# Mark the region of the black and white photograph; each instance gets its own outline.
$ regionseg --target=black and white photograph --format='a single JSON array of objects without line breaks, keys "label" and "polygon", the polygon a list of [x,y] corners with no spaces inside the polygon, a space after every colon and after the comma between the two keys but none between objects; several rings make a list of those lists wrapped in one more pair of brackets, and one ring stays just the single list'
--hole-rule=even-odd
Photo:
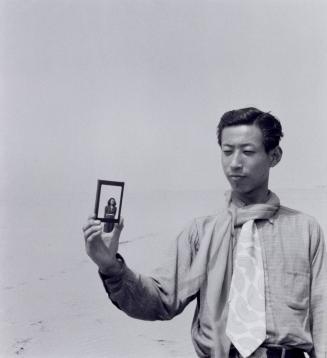
[{"label": "black and white photograph", "polygon": [[321,0],[0,0],[0,189],[0,358],[327,358],[327,162],[326,158],[327,34],[327,1]]},{"label": "black and white photograph", "polygon": [[120,217],[122,205],[124,188],[124,182],[111,181],[107,180],[99,179],[98,178],[97,185],[94,214],[96,219],[102,222],[110,223],[114,224],[120,222]]}]

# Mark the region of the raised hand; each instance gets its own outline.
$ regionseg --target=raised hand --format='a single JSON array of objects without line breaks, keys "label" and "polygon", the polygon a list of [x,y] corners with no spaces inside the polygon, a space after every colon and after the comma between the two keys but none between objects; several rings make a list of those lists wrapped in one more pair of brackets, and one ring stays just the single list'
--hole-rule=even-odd
[{"label": "raised hand", "polygon": [[123,218],[121,218],[119,224],[115,224],[113,231],[109,233],[104,233],[102,225],[100,221],[95,219],[95,215],[90,215],[86,224],[83,228],[84,237],[85,241],[85,245],[86,251],[89,257],[96,263],[99,268],[100,272],[107,274],[111,274],[120,269],[120,265],[116,258],[116,254],[118,250],[119,240],[120,235],[124,225],[123,222]]}]

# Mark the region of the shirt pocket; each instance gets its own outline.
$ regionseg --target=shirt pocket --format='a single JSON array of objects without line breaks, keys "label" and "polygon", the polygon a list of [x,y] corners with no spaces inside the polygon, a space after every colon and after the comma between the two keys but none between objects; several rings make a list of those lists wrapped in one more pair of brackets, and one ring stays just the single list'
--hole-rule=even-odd
[{"label": "shirt pocket", "polygon": [[286,271],[285,276],[284,284],[286,295],[286,303],[289,307],[293,309],[300,310],[307,309],[309,304],[310,284],[310,274],[303,272],[298,272]]}]

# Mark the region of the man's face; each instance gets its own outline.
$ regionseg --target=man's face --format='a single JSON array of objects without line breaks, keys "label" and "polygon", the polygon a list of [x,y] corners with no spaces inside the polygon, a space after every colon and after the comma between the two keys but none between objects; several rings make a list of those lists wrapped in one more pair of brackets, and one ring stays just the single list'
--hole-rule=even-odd
[{"label": "man's face", "polygon": [[255,195],[267,191],[268,187],[269,173],[272,161],[271,155],[266,153],[263,143],[263,136],[260,128],[254,125],[238,125],[224,128],[222,132],[221,144],[222,154],[221,160],[224,172],[234,192],[240,195]]}]

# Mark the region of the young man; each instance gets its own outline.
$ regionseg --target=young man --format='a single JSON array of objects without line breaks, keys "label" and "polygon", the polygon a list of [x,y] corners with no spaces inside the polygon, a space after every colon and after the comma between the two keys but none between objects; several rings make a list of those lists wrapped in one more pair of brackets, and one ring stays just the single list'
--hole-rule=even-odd
[{"label": "young man", "polygon": [[228,112],[223,115],[217,129],[218,142],[222,151],[222,167],[232,189],[226,196],[226,207],[219,215],[197,218],[178,236],[168,258],[166,265],[157,270],[152,277],[141,276],[129,269],[121,256],[117,253],[119,237],[124,223],[117,224],[111,234],[104,234],[100,223],[91,216],[83,229],[87,253],[97,265],[106,290],[113,303],[130,316],[146,320],[162,320],[169,319],[180,313],[191,300],[197,299],[197,305],[192,326],[192,337],[195,349],[199,357],[268,357],[301,358],[306,351],[312,358],[327,358],[327,258],[322,231],[314,218],[297,211],[281,206],[278,197],[268,189],[270,169],[280,162],[283,153],[278,143],[283,134],[279,121],[272,115],[252,107]]}]

